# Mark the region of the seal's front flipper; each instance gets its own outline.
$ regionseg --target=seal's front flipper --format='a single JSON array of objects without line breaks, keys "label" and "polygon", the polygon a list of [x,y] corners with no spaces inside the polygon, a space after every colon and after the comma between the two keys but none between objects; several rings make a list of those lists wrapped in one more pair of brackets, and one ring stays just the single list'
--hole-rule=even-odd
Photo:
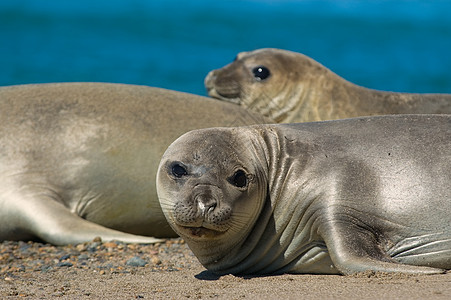
[{"label": "seal's front flipper", "polygon": [[381,242],[375,234],[369,230],[355,224],[341,221],[342,222],[329,222],[320,226],[319,231],[320,235],[324,238],[331,259],[335,266],[342,274],[346,275],[369,271],[393,273],[396,272],[414,274],[440,274],[446,271],[443,269],[421,266],[408,265],[395,262],[390,256],[386,254],[382,248]]},{"label": "seal's front flipper", "polygon": [[16,207],[14,214],[18,217],[10,221],[19,223],[22,230],[28,231],[33,236],[37,237],[46,242],[56,245],[76,244],[91,241],[98,236],[104,241],[118,240],[127,243],[136,243],[149,244],[163,241],[163,240],[150,237],[135,235],[107,228],[101,225],[88,221],[69,211],[68,208],[54,200],[48,199],[40,199],[37,202],[35,198],[34,201],[27,202],[26,207]]}]

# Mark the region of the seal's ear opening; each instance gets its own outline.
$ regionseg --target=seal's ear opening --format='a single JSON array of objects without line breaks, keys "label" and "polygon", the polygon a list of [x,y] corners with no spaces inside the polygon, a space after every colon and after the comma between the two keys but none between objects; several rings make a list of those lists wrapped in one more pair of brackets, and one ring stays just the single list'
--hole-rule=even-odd
[{"label": "seal's ear opening", "polygon": [[256,81],[261,81],[265,80],[270,77],[271,73],[269,69],[267,67],[260,65],[262,66],[258,66],[252,69],[252,72]]}]

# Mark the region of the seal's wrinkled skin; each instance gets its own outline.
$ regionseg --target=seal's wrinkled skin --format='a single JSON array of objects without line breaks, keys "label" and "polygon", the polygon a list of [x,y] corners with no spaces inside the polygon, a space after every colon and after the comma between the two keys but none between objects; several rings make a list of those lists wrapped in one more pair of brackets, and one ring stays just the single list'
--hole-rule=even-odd
[{"label": "seal's wrinkled skin", "polygon": [[349,274],[371,270],[375,271],[429,274],[440,273],[451,267],[451,115],[398,115],[394,116],[366,117],[332,121],[278,125],[258,125],[246,127],[202,129],[184,134],[169,147],[162,158],[157,175],[157,191],[164,214],[175,231],[183,237],[199,260],[207,269],[220,274],[265,274],[294,273]]},{"label": "seal's wrinkled skin", "polygon": [[262,123],[263,119],[235,105],[189,94],[142,86],[95,83],[66,83],[13,86],[0,88],[0,218],[0,240],[16,240],[39,239],[54,244],[73,244],[88,241],[98,236],[105,240],[120,240],[125,242],[146,243],[158,241],[155,237],[172,237],[177,236],[167,223],[159,205],[156,193],[155,178],[160,158],[169,144],[182,134],[192,129],[216,126],[229,126]]},{"label": "seal's wrinkled skin", "polygon": [[264,115],[279,123],[305,122],[338,119],[364,116],[394,114],[451,114],[451,94],[416,94],[387,92],[370,89],[359,86],[347,81],[312,59],[300,53],[277,49],[260,49],[249,52],[243,52],[238,55],[235,61],[220,69],[211,71],[204,80],[209,96],[235,103]]}]

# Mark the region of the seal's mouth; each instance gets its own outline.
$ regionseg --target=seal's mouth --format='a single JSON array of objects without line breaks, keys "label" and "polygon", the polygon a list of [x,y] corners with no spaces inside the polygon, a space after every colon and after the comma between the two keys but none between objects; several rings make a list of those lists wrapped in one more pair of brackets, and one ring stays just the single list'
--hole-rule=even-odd
[{"label": "seal's mouth", "polygon": [[236,86],[231,86],[221,85],[223,86],[215,85],[210,85],[206,87],[208,95],[213,98],[218,98],[216,99],[224,100],[237,104],[241,105],[240,92],[240,88]]},{"label": "seal's mouth", "polygon": [[209,93],[210,96],[225,100],[236,104],[241,104],[240,94],[240,90],[238,87],[232,86],[216,86],[214,90],[210,90]]},{"label": "seal's mouth", "polygon": [[182,232],[184,236],[185,235],[190,238],[195,239],[208,239],[217,238],[224,234],[226,232],[224,231],[219,231],[207,228],[202,226],[198,227],[179,226],[179,228]]},{"label": "seal's mouth", "polygon": [[237,104],[241,105],[241,100],[238,92],[232,93],[230,93],[224,92],[214,88],[215,87],[210,87],[212,88],[207,88],[207,92],[210,97],[218,99],[223,100]]}]

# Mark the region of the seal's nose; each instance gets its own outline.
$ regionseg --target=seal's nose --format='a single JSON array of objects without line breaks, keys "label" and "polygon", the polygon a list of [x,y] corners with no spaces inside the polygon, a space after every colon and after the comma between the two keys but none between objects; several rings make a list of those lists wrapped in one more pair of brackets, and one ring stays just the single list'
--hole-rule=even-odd
[{"label": "seal's nose", "polygon": [[207,75],[204,80],[204,84],[208,92],[214,88],[214,82],[216,78],[216,70],[211,70]]},{"label": "seal's nose", "polygon": [[210,213],[215,209],[217,205],[217,201],[210,195],[202,194],[203,195],[199,195],[196,197],[197,207],[200,212],[202,216],[204,216],[209,213]]}]

